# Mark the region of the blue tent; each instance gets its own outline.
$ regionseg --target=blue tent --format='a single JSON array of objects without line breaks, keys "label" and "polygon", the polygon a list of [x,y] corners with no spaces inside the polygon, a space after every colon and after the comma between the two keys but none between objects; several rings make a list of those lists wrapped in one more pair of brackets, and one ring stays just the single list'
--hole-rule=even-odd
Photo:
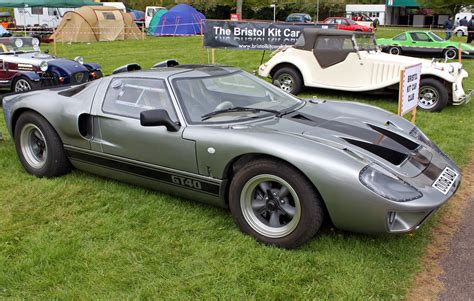
[{"label": "blue tent", "polygon": [[205,16],[194,8],[186,4],[178,4],[161,16],[160,20],[156,29],[154,33],[155,36],[163,36],[186,35],[196,35],[201,34],[201,27],[205,25],[201,23],[205,20]]}]

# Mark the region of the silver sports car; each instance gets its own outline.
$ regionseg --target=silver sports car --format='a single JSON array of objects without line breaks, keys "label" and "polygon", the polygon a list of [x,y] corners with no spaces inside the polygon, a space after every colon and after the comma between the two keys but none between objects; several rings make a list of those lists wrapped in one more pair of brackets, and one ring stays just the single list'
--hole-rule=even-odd
[{"label": "silver sports car", "polygon": [[77,86],[55,88],[5,97],[3,101],[4,114],[9,131],[15,142],[18,156],[27,172],[40,177],[56,177],[70,172],[72,167],[169,193],[229,208],[238,226],[261,242],[286,248],[296,247],[308,241],[318,232],[324,218],[340,229],[368,233],[384,232],[397,233],[416,229],[456,192],[461,179],[460,169],[415,126],[402,118],[376,107],[350,102],[299,99],[260,79],[236,68],[219,66],[181,65],[172,67],[159,67],[152,70],[119,73]]}]

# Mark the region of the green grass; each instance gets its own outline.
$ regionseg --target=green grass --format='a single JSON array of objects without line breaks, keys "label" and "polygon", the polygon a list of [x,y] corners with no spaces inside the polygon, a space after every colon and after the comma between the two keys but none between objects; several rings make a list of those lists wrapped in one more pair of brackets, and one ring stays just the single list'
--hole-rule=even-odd
[{"label": "green grass", "polygon": [[[17,157],[10,136],[0,143],[0,298],[77,299],[119,299],[130,298],[209,299],[403,299],[416,271],[425,247],[430,240],[430,232],[436,218],[414,234],[369,236],[340,231],[327,227],[313,240],[299,249],[288,251],[257,244],[251,237],[241,234],[227,211],[98,177],[78,171],[57,179],[39,179],[25,173]],[[148,38],[144,41],[67,45],[57,44],[58,55],[72,58],[80,54],[88,61],[96,61],[102,65],[106,73],[123,64],[136,62],[146,67],[164,59],[175,58],[184,63],[200,63],[202,57],[201,38]],[[440,114],[419,113],[417,123],[446,153],[462,166],[468,161],[474,138],[474,104],[448,107]],[[239,66],[249,71],[255,70],[260,63],[261,51],[216,50],[217,63]],[[395,112],[396,101],[382,97],[308,89],[306,96],[316,95],[327,98],[350,99],[376,105]],[[474,62],[466,60],[464,64],[470,73],[474,72]],[[395,36],[395,31],[380,31],[381,36]],[[474,81],[469,77],[466,88],[474,88]],[[2,117],[0,129],[5,135],[6,128]]]}]

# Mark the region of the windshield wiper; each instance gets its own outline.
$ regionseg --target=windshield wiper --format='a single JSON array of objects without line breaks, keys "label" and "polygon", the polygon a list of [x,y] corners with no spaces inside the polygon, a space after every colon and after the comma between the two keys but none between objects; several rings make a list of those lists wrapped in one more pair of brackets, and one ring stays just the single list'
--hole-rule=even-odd
[{"label": "windshield wiper", "polygon": [[235,107],[231,108],[214,111],[201,116],[201,121],[204,121],[216,115],[225,113],[234,112],[256,112],[254,113],[261,112],[267,112],[275,114],[277,116],[278,116],[282,113],[280,111],[268,109],[264,109],[247,107]]}]

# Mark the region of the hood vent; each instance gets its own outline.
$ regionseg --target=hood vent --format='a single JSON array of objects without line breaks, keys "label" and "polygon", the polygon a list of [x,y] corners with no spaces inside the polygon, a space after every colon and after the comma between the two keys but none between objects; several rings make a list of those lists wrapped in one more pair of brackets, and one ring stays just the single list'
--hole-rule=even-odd
[{"label": "hood vent", "polygon": [[329,120],[317,117],[302,113],[298,112],[297,114],[292,115],[288,115],[287,118],[307,125],[314,126],[319,126]]},{"label": "hood vent", "polygon": [[406,148],[412,151],[418,148],[419,144],[416,143],[393,132],[386,129],[381,128],[377,126],[369,124],[366,124],[370,127],[376,131],[388,137],[402,145]]},{"label": "hood vent", "polygon": [[347,142],[364,149],[386,160],[395,165],[399,165],[407,159],[408,155],[386,147],[375,144],[365,142],[348,138],[342,138]]}]

